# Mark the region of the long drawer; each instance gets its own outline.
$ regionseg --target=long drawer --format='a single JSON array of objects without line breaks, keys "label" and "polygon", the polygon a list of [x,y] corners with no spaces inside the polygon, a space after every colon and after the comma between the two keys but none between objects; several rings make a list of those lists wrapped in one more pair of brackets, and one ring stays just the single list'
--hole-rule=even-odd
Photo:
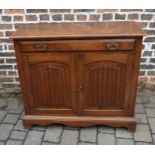
[{"label": "long drawer", "polygon": [[104,39],[100,40],[77,40],[53,41],[22,41],[20,42],[21,48],[23,52],[39,52],[60,51],[117,51],[124,50],[122,51],[133,50],[134,48],[135,40],[133,39]]}]

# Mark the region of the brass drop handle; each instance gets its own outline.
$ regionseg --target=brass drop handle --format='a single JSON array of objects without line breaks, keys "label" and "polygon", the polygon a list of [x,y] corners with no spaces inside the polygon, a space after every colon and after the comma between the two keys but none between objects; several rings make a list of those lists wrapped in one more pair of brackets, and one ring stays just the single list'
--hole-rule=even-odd
[{"label": "brass drop handle", "polygon": [[43,51],[47,49],[47,45],[45,44],[38,44],[35,46],[38,51]]},{"label": "brass drop handle", "polygon": [[81,84],[79,87],[78,85],[77,91],[82,91],[83,90],[83,86]]},{"label": "brass drop handle", "polygon": [[108,50],[114,50],[118,49],[118,46],[120,46],[116,43],[108,43],[107,46]]}]

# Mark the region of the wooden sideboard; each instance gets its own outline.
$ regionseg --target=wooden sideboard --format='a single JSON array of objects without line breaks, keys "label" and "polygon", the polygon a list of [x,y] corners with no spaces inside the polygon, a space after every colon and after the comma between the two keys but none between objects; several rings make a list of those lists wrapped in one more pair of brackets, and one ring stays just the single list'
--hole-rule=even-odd
[{"label": "wooden sideboard", "polygon": [[45,125],[55,123],[59,123],[71,126],[80,127],[101,124],[117,127],[127,127],[129,131],[135,131],[136,125],[136,121],[134,117],[134,111],[140,62],[143,32],[139,23],[131,22],[112,22],[84,23],[71,23],[31,24],[27,24],[20,27],[17,30],[11,37],[14,41],[15,49],[20,81],[21,89],[23,97],[25,110],[25,115],[23,121],[25,127],[29,128],[32,124]]}]

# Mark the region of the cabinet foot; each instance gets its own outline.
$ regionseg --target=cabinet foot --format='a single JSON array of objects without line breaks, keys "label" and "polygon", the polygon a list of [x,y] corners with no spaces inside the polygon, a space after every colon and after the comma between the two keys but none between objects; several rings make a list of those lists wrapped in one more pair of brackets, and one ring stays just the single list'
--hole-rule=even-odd
[{"label": "cabinet foot", "polygon": [[28,129],[31,128],[32,124],[27,121],[23,120],[23,124],[24,128]]},{"label": "cabinet foot", "polygon": [[129,124],[127,128],[129,132],[135,132],[136,128],[136,121],[135,123]]}]

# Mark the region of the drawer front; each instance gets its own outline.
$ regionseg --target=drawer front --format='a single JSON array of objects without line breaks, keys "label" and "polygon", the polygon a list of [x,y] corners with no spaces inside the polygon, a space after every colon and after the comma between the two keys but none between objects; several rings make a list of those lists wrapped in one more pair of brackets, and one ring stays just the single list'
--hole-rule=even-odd
[{"label": "drawer front", "polygon": [[129,50],[133,50],[135,41],[134,39],[109,39],[104,40],[75,40],[57,41],[22,41],[20,42],[22,51],[25,52],[37,52],[62,51],[114,51]]}]

